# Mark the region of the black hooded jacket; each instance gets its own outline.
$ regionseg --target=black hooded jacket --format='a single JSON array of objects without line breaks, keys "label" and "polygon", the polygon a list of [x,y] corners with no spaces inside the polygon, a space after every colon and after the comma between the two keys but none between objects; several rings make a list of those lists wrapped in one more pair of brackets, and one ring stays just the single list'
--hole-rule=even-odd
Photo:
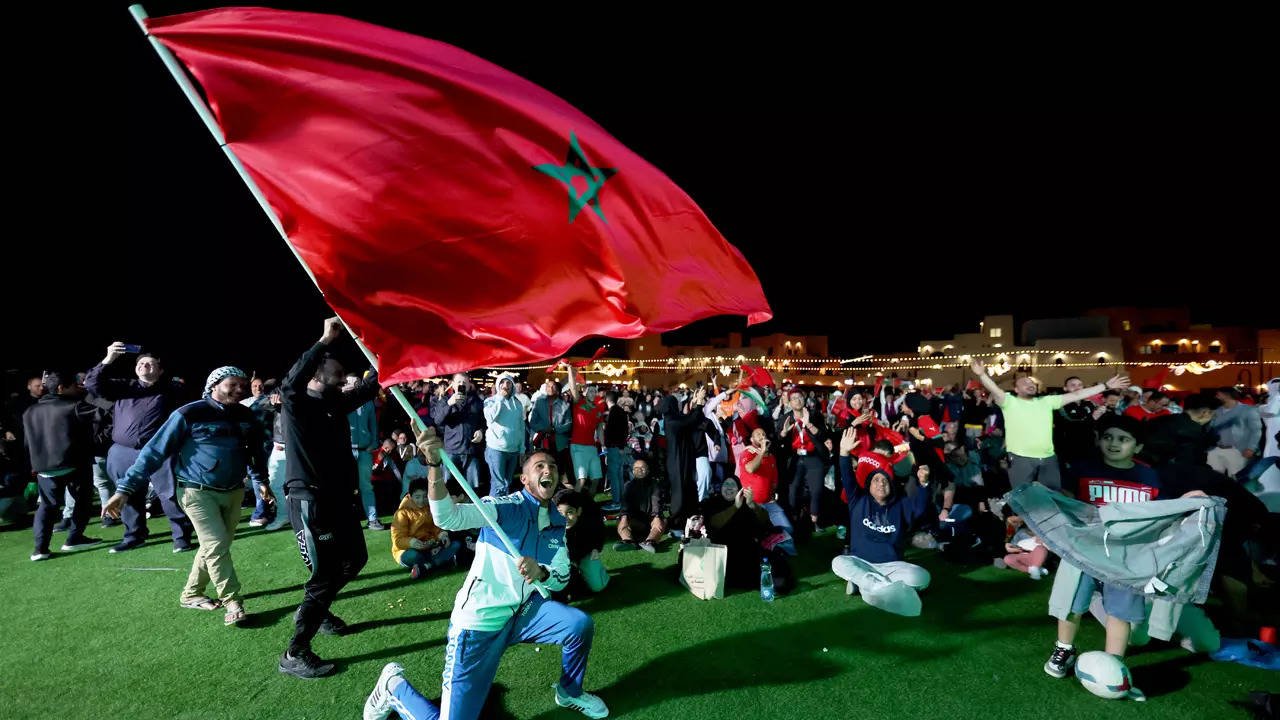
[{"label": "black hooded jacket", "polygon": [[102,420],[103,411],[87,402],[50,393],[43,396],[23,413],[24,442],[28,452],[31,470],[38,473],[62,469],[87,467],[93,462],[95,426]]}]

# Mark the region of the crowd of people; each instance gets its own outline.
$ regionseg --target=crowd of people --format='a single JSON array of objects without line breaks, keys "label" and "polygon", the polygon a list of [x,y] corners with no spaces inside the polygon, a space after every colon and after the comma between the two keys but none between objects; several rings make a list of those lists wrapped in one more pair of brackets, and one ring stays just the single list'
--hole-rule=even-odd
[{"label": "crowd of people", "polygon": [[[564,644],[564,673],[554,701],[598,718],[608,709],[581,686],[593,631],[590,618],[564,603],[584,593],[608,592],[608,552],[647,551],[702,535],[728,549],[725,583],[730,588],[755,589],[766,557],[780,595],[794,586],[789,559],[819,546],[811,538],[832,532],[844,549],[830,564],[850,594],[891,613],[918,615],[931,573],[905,558],[909,545],[963,564],[990,563],[1038,580],[1052,574],[1058,559],[1006,501],[1008,491],[1032,483],[1094,505],[1184,497],[1223,497],[1228,508],[1212,587],[1223,603],[1214,620],[1225,633],[1250,634],[1264,611],[1256,598],[1276,579],[1276,475],[1280,474],[1280,379],[1257,395],[1231,387],[1175,399],[1117,376],[1089,387],[1078,377],[1046,392],[1025,375],[1005,389],[975,360],[971,385],[937,391],[892,380],[833,391],[774,385],[766,373],[747,367],[733,382],[651,389],[584,382],[571,363],[564,378],[499,374],[485,393],[465,374],[404,384],[412,416],[380,389],[376,372],[348,373],[327,350],[342,330],[335,318],[281,380],[248,376],[234,366],[216,369],[199,394],[167,374],[161,357],[118,342],[88,371],[52,369],[33,379],[5,407],[0,518],[22,523],[34,509],[32,562],[50,559],[54,534],[65,532],[64,553],[101,542],[88,534],[91,515],[125,528],[112,553],[132,552],[149,540],[148,516],[168,519],[175,553],[198,550],[179,599],[182,608],[222,612],[229,626],[247,616],[230,549],[245,506],[254,506],[248,524],[271,532],[290,526],[310,575],[279,670],[301,677],[321,677],[334,669],[309,649],[316,632],[343,634],[348,625],[329,610],[334,598],[368,561],[364,531],[389,531],[389,555],[414,580],[454,567],[469,568],[450,626],[443,702],[465,717],[478,709],[504,647],[518,641]],[[1144,599],[1086,574],[1063,615],[1045,672],[1062,678],[1075,658],[1074,633],[1091,604],[1107,629],[1107,652],[1123,657],[1131,630],[1145,621]],[[366,716],[432,717],[435,711],[392,663],[366,704]],[[471,504],[459,482],[487,499]],[[442,455],[461,472],[456,478],[441,467]]]}]

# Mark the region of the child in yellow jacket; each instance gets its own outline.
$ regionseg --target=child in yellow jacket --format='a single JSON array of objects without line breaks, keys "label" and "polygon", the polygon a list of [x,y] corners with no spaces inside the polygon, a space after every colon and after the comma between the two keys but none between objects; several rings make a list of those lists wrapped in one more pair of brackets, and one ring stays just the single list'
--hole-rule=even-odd
[{"label": "child in yellow jacket", "polygon": [[428,502],[428,484],[425,479],[417,478],[409,484],[409,489],[394,516],[391,528],[392,555],[399,565],[411,569],[411,577],[416,580],[423,576],[430,569],[452,562],[462,543],[449,537],[448,533],[436,526],[430,514]]}]

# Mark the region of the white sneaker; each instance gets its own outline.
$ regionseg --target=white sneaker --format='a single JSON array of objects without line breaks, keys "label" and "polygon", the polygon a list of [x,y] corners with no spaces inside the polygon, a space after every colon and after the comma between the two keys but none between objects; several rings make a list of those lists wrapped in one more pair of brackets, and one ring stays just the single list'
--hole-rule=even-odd
[{"label": "white sneaker", "polygon": [[608,716],[609,712],[607,707],[601,698],[592,694],[583,691],[579,697],[569,697],[564,695],[558,683],[553,686],[555,690],[555,701],[558,706],[577,710],[590,718],[604,718]]},{"label": "white sneaker", "polygon": [[392,696],[389,685],[392,678],[399,676],[403,679],[403,668],[400,664],[392,662],[385,665],[379,678],[374,688],[366,700],[363,713],[363,720],[383,720],[387,718],[392,708]]},{"label": "white sneaker", "polygon": [[30,556],[30,560],[34,562],[46,560],[51,558],[51,554],[47,552],[43,553],[34,553]]}]

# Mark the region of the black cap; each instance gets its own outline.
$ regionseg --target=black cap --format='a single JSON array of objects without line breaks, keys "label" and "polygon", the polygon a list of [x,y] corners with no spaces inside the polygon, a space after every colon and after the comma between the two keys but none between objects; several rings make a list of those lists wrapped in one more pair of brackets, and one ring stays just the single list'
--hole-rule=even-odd
[{"label": "black cap", "polygon": [[1146,429],[1145,422],[1126,415],[1118,415],[1113,413],[1104,416],[1098,425],[1098,432],[1099,436],[1109,428],[1118,428],[1133,436],[1139,445],[1145,441]]}]

